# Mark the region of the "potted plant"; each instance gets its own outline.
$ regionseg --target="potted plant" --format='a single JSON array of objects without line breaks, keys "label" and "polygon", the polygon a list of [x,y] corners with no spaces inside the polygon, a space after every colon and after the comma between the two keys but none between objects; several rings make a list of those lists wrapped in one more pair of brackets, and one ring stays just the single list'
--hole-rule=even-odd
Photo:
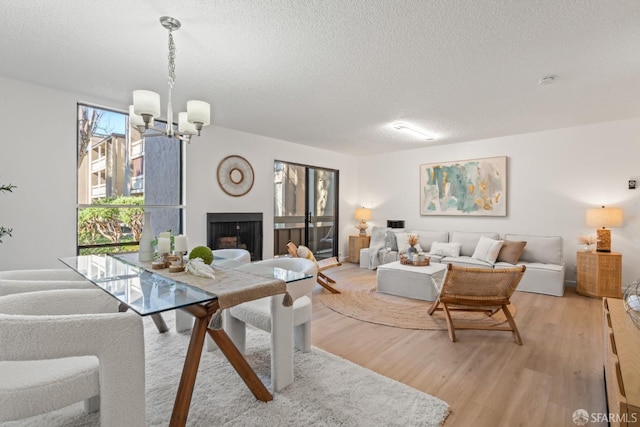
[{"label": "potted plant", "polygon": [[[2,243],[2,238],[6,235],[7,235],[11,237],[12,229],[10,228],[5,228],[4,226],[0,226],[0,243]],[[11,184],[7,184],[9,185],[0,185],[0,192],[12,192],[12,190],[17,187]]]}]

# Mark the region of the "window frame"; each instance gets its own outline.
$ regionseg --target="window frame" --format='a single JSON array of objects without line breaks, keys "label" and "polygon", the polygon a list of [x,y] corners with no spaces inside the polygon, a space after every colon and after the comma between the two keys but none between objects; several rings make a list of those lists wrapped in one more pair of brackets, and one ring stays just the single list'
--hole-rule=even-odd
[{"label": "window frame", "polygon": [[[126,122],[125,140],[127,132],[129,134],[129,112],[118,109],[90,103],[86,102],[77,102],[76,107],[76,129],[75,152],[76,159],[75,180],[76,196],[75,194],[76,226],[76,254],[80,255],[82,251],[88,249],[139,246],[140,241],[88,244],[80,244],[79,223],[81,210],[94,207],[106,207],[116,209],[143,209],[143,211],[159,209],[179,209],[178,230],[173,230],[174,234],[183,234],[186,213],[185,210],[185,179],[186,169],[185,165],[186,153],[186,143],[178,139],[179,147],[178,155],[179,175],[179,181],[177,184],[179,187],[179,204],[159,205],[161,204],[121,205],[116,204],[104,205],[89,203],[79,203],[80,197],[80,172],[81,163],[79,158],[80,140],[79,112],[81,107],[86,107],[124,115]],[[149,164],[143,159],[143,176],[146,176],[146,168]],[[141,135],[144,146],[149,142],[145,138],[153,138],[155,137]],[[90,179],[87,179],[88,185],[91,185]],[[133,159],[129,159],[130,164]]]}]

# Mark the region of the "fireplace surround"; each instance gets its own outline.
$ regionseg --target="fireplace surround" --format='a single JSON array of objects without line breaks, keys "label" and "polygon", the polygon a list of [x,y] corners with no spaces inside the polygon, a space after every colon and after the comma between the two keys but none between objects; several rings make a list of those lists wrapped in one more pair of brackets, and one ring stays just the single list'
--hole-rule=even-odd
[{"label": "fireplace surround", "polygon": [[262,260],[263,232],[263,212],[252,213],[248,212],[246,213],[207,213],[207,246],[213,249],[223,249],[236,248],[245,249],[249,251],[251,255],[251,261]]}]

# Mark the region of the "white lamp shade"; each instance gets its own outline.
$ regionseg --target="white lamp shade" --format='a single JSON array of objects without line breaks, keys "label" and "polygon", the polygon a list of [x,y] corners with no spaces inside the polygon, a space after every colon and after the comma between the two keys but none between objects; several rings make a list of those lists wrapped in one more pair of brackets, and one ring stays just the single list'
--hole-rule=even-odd
[{"label": "white lamp shade", "polygon": [[145,114],[150,115],[154,118],[160,117],[160,95],[152,91],[142,90],[135,90],[133,93],[133,97],[134,113],[139,116]]},{"label": "white lamp shade", "polygon": [[605,208],[604,206],[600,208],[589,208],[586,212],[586,222],[587,226],[598,227],[617,227],[622,225],[623,220],[622,209],[620,208]]},{"label": "white lamp shade", "polygon": [[204,126],[210,125],[210,104],[206,102],[202,101],[193,100],[187,102],[187,106],[188,120],[191,123],[200,123]]},{"label": "white lamp shade", "polygon": [[178,116],[179,117],[178,124],[178,131],[183,134],[197,134],[196,126],[188,121],[188,112],[180,112]]},{"label": "white lamp shade", "polygon": [[[130,126],[135,127],[144,127],[145,125],[143,118],[140,116],[135,114],[134,107],[135,106],[131,105],[129,107],[129,118]],[[153,126],[154,120],[153,122],[153,118],[150,123],[150,126]]]},{"label": "white lamp shade", "polygon": [[371,210],[363,207],[364,208],[357,208],[355,212],[355,219],[366,220],[364,221],[372,219],[371,218]]}]

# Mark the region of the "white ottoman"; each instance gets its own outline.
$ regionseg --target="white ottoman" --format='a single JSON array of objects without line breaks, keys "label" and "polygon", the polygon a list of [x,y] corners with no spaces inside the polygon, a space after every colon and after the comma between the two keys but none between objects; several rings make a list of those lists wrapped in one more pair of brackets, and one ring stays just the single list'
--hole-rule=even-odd
[{"label": "white ottoman", "polygon": [[428,266],[419,266],[403,265],[398,261],[389,263],[379,266],[377,270],[377,291],[383,293],[405,297],[430,301],[434,301],[437,296],[437,291],[433,283],[433,279],[440,284],[445,274],[446,265],[435,263]]}]

